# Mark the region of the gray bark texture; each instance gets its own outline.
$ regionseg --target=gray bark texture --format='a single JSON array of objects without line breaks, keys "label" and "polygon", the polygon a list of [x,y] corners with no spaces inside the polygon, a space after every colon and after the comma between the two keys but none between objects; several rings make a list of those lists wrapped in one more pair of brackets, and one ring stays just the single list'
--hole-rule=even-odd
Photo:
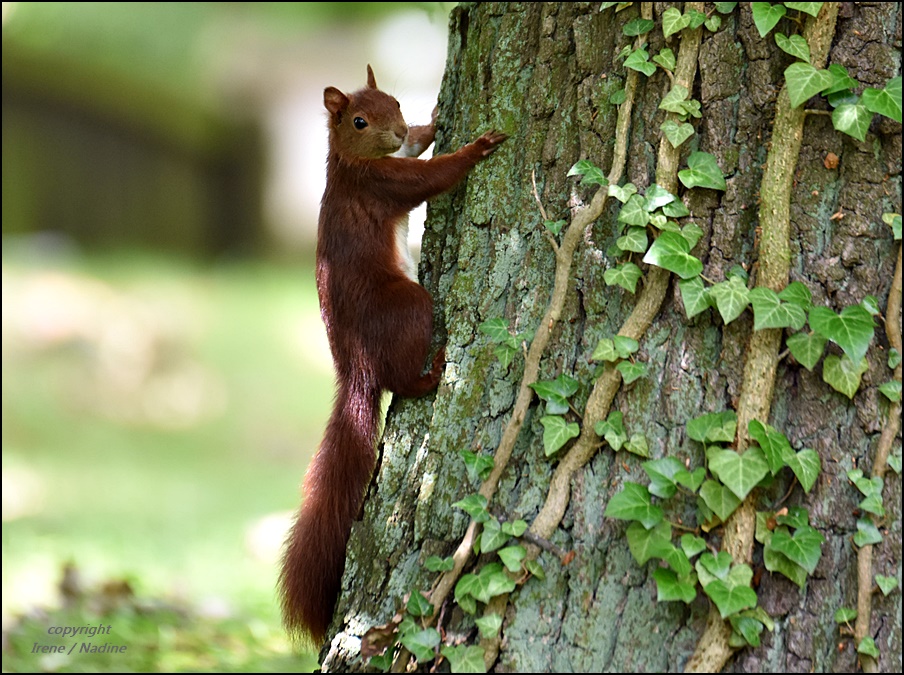
[{"label": "gray bark texture", "polygon": [[[438,152],[452,151],[491,128],[510,134],[502,149],[475,169],[461,188],[431,203],[420,274],[436,303],[436,344],[446,343],[447,369],[435,397],[394,400],[388,413],[379,462],[360,521],[355,525],[330,642],[323,649],[325,670],[362,671],[358,639],[371,627],[389,622],[412,589],[428,590],[436,576],[422,566],[428,555],[451,556],[470,520],[451,504],[476,491],[458,451],[493,453],[509,416],[523,369],[523,356],[504,368],[478,326],[491,317],[506,317],[515,331],[534,331],[550,297],[555,261],[532,191],[532,171],[549,217],[569,219],[569,210],[593,196],[565,174],[578,159],[589,158],[607,173],[613,153],[617,109],[608,98],[623,86],[626,71],[616,55],[629,41],[620,28],[639,8],[599,11],[599,3],[481,3],[462,5],[451,14],[448,66],[440,96]],[[532,578],[511,595],[502,630],[504,641],[494,669],[503,672],[681,671],[703,630],[710,602],[701,592],[693,604],[656,601],[655,561],[639,566],[628,552],[624,522],[603,517],[607,502],[627,480],[648,483],[636,457],[603,447],[573,481],[569,507],[551,542],[577,556],[566,566],[548,552],[541,555],[546,581]],[[741,672],[851,671],[859,668],[855,648],[832,619],[837,608],[857,606],[856,550],[852,543],[861,496],[844,474],[856,466],[868,471],[888,405],[876,387],[890,378],[884,329],[879,321],[861,388],[852,401],[822,382],[821,363],[811,373],[788,357],[779,362],[770,423],[786,434],[795,448],[810,447],[819,453],[823,471],[809,496],[797,485],[786,503],[807,506],[813,523],[826,538],[820,563],[802,591],[784,577],[763,571],[758,587],[759,603],[776,621],[760,647],[739,650],[725,670]],[[791,204],[791,278],[809,286],[815,304],[839,309],[874,294],[884,312],[898,249],[880,215],[901,210],[901,125],[877,116],[864,143],[836,131],[826,115],[808,115]],[[741,3],[714,34],[704,30],[693,97],[702,102],[703,119],[693,121],[697,134],[683,149],[712,152],[727,179],[727,191],[690,189],[682,196],[705,236],[694,249],[708,279],[721,282],[734,264],[756,269],[759,184],[770,141],[771,121],[784,70],[793,60],[757,33],[748,3]],[[653,458],[672,456],[703,467],[703,447],[686,437],[685,423],[695,416],[736,406],[752,323],[749,311],[726,327],[714,309],[687,320],[674,279],[660,313],[642,341],[638,359],[649,363],[649,375],[621,388],[612,409],[622,411],[628,433],[645,433]],[[600,338],[615,334],[634,304],[634,295],[604,282],[603,273],[616,263],[605,251],[615,242],[618,203],[611,199],[603,216],[586,232],[572,269],[573,287],[541,368],[542,380],[567,373],[583,383],[575,406],[581,411],[597,366],[589,358]],[[896,3],[843,3],[828,63],[842,64],[863,85],[880,88],[900,71],[901,13]],[[556,458],[546,458],[542,443],[544,404],[535,398],[491,509],[497,516],[531,522],[543,504]],[[625,179],[644,189],[653,182],[663,113],[657,106],[670,87],[666,73],[641,78],[633,114]],[[880,671],[901,672],[901,590],[874,597],[871,632],[881,652]],[[884,541],[875,549],[873,572],[901,578],[901,479],[891,472],[886,479]],[[447,643],[478,643],[473,621],[449,599],[441,621]],[[789,471],[759,495],[763,509],[778,503],[792,485]],[[651,54],[678,42],[649,32]],[[656,23],[671,3],[654,3]],[[762,548],[757,544],[753,568],[762,569]],[[835,169],[823,161],[830,152],[841,159]],[[788,18],[775,30],[798,33]]]}]

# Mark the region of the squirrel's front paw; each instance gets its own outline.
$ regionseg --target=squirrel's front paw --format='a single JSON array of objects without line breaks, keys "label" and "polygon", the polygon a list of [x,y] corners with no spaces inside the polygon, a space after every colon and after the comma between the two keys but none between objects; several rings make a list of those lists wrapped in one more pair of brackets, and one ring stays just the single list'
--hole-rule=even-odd
[{"label": "squirrel's front paw", "polygon": [[508,138],[507,134],[491,130],[482,135],[475,143],[481,148],[482,156],[486,157],[493,153],[501,143]]}]

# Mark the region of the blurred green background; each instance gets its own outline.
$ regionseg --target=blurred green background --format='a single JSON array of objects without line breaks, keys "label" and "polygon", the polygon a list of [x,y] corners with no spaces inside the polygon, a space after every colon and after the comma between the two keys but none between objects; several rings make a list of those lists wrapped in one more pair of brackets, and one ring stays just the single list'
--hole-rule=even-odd
[{"label": "blurred green background", "polygon": [[[2,163],[3,671],[308,670],[316,666],[315,655],[294,652],[282,634],[274,591],[280,544],[299,498],[298,486],[322,433],[332,398],[332,367],[317,307],[312,251],[326,146],[321,90],[331,84],[347,91],[364,85],[364,64],[373,64],[380,87],[397,95],[410,122],[428,120],[442,76],[448,3],[3,3]],[[56,626],[111,626],[110,633],[73,639],[47,633]],[[82,649],[80,644],[127,646],[125,653]],[[75,653],[51,653],[50,647],[75,645]]]}]

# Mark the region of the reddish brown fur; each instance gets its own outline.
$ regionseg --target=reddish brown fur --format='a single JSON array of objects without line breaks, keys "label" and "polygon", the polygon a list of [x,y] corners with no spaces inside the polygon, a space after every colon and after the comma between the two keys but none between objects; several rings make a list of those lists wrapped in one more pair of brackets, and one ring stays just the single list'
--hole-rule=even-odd
[{"label": "reddish brown fur", "polygon": [[[287,540],[279,583],[284,619],[290,634],[322,644],[331,620],[342,577],[347,540],[374,466],[381,391],[387,389],[400,396],[422,396],[437,387],[444,361],[444,350],[439,350],[428,373],[422,374],[432,334],[432,299],[427,291],[404,275],[395,244],[395,225],[422,202],[453,187],[481,160],[491,154],[507,136],[491,131],[454,153],[426,160],[387,156],[400,149],[409,133],[396,100],[377,89],[372,70],[368,65],[368,87],[347,95],[332,87],[324,90],[324,103],[329,113],[329,148],[326,189],[323,196],[318,229],[317,278],[319,298],[336,371],[338,392],[322,444],[305,477],[303,506]],[[434,136],[432,125],[412,128],[408,146],[427,146]],[[356,117],[367,122],[362,129],[355,128]]]}]

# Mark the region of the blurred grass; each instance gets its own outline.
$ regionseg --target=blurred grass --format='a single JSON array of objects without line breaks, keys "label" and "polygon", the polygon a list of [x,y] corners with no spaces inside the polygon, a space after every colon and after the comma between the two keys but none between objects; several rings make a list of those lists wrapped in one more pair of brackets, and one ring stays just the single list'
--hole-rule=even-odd
[{"label": "blurred grass", "polygon": [[[249,669],[285,670],[290,650],[281,632],[275,595],[276,559],[290,511],[298,506],[298,485],[320,437],[332,398],[331,362],[324,348],[311,261],[291,265],[256,262],[210,265],[132,254],[72,257],[50,264],[35,255],[16,256],[3,244],[3,612],[5,629],[14,615],[59,602],[56,586],[64,563],[70,562],[87,582],[125,578],[140,598],[157,598],[192,608],[190,625],[167,629],[156,619],[148,621],[155,653],[167,644],[163,633],[198,630],[198,645],[231,639],[244,640],[262,661]],[[3,671],[89,669],[125,670],[174,669],[164,657],[147,660],[148,638],[125,617],[112,618],[113,630],[129,633],[133,663],[105,654],[58,664],[4,650]],[[210,663],[211,651],[199,647],[196,663],[183,666],[224,670],[249,668],[249,661]],[[239,634],[221,627],[222,620],[239,627]],[[88,614],[80,622],[99,621]]]}]

